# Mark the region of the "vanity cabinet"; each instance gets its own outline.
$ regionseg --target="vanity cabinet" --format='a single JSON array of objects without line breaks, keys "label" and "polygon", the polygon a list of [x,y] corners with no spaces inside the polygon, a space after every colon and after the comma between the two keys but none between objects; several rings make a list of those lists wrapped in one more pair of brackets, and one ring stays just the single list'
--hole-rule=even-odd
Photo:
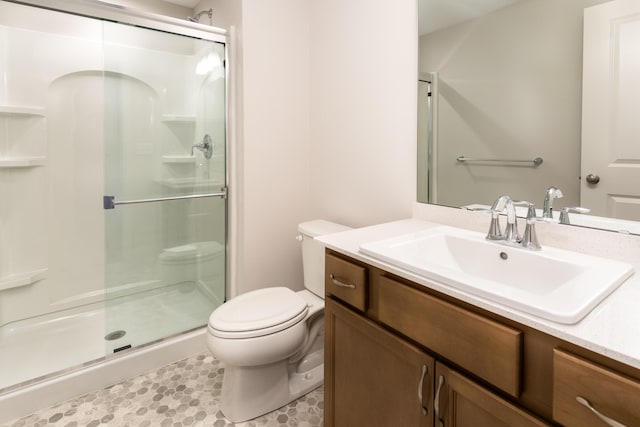
[{"label": "vanity cabinet", "polygon": [[[600,365],[567,352],[557,349],[553,353],[554,363],[553,418],[567,427],[596,427],[608,424],[599,417],[605,417],[612,421],[609,425],[616,426],[620,425],[631,426],[640,426],[640,381],[628,377],[605,368]],[[583,399],[581,404],[579,398]]]},{"label": "vanity cabinet", "polygon": [[407,286],[393,279],[384,276],[379,279],[379,306],[378,315],[380,322],[408,337],[457,365],[482,378],[514,397],[518,397],[520,392],[522,335],[521,331],[508,327],[413,288]]},{"label": "vanity cabinet", "polygon": [[620,423],[613,426],[640,426],[640,370],[461,301],[331,250],[327,250],[325,269],[325,426],[462,426],[475,427],[492,426],[607,426],[593,411],[578,403],[575,398],[580,395],[605,416]]},{"label": "vanity cabinet", "polygon": [[360,311],[366,311],[367,289],[367,269],[364,267],[332,255],[328,254],[326,260],[326,264],[330,265],[325,282],[325,288],[326,292],[332,294],[345,303]]},{"label": "vanity cabinet", "polygon": [[434,359],[418,348],[395,336],[374,323],[329,298],[325,305],[325,336],[330,337],[330,346],[325,348],[326,361],[325,372],[332,372],[325,380],[325,387],[333,391],[325,398],[326,415],[325,426],[402,426],[433,427],[433,391]]},{"label": "vanity cabinet", "polygon": [[529,414],[508,401],[499,397],[452,369],[441,363],[436,363],[436,411],[435,415],[437,425],[451,426],[496,427],[536,427],[549,426],[551,425]]}]

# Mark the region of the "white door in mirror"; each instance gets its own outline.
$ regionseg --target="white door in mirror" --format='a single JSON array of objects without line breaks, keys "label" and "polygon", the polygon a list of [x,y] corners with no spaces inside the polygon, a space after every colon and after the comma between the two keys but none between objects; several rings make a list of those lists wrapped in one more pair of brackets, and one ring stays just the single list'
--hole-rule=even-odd
[{"label": "white door in mirror", "polygon": [[615,0],[585,9],[584,18],[583,93],[581,191],[580,205],[591,209],[593,215],[640,221],[640,145],[637,140],[640,133],[640,122],[637,115],[640,110],[640,81],[637,77],[640,66],[640,2],[636,0]]}]

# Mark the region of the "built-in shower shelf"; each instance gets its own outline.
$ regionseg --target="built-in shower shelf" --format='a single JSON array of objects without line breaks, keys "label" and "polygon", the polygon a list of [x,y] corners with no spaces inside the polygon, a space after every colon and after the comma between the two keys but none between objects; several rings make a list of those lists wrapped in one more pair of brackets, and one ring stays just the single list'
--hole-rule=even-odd
[{"label": "built-in shower shelf", "polygon": [[195,124],[196,116],[190,115],[167,114],[162,116],[161,121],[166,124]]},{"label": "built-in shower shelf", "polygon": [[167,178],[160,181],[161,184],[167,187],[174,189],[202,189],[214,187],[221,188],[225,185],[220,184],[220,181],[211,179],[207,180],[192,178]]},{"label": "built-in shower shelf", "polygon": [[0,291],[15,288],[32,284],[45,278],[47,270],[49,269],[45,268],[36,270],[27,272],[11,274],[0,278]]},{"label": "built-in shower shelf", "polygon": [[23,106],[14,106],[0,105],[0,116],[45,116],[45,110],[43,107]]},{"label": "built-in shower shelf", "polygon": [[164,163],[183,164],[192,164],[195,162],[196,158],[195,156],[185,155],[163,155],[162,158]]},{"label": "built-in shower shelf", "polygon": [[0,158],[0,169],[5,168],[25,168],[41,166],[45,164],[46,157],[19,157],[15,158]]}]

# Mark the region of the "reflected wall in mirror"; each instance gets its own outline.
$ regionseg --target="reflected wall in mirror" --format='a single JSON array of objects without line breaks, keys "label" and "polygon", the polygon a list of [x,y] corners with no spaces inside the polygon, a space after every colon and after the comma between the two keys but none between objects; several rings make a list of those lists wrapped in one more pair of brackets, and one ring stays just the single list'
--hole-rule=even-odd
[{"label": "reflected wall in mirror", "polygon": [[468,1],[419,0],[420,20],[419,81],[418,201],[457,207],[490,204],[501,194],[532,202],[541,209],[546,191],[551,185],[560,188],[564,197],[553,202],[556,215],[564,208],[583,206],[592,210],[589,215],[571,214],[571,224],[640,233],[640,180],[640,120],[636,117],[640,107],[640,3],[636,0],[505,0]]}]

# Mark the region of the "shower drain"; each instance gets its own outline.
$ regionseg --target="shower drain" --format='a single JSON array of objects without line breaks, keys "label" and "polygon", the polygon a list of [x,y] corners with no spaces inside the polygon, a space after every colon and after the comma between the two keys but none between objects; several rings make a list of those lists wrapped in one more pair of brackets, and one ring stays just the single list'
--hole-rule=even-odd
[{"label": "shower drain", "polygon": [[118,330],[109,333],[106,335],[105,335],[104,339],[108,341],[116,340],[126,335],[126,331],[122,330]]}]

